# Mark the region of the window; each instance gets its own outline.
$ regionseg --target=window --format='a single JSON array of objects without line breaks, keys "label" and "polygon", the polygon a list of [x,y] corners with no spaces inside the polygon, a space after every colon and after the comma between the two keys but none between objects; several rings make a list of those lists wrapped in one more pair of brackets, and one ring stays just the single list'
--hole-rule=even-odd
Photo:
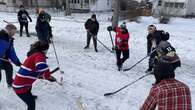
[{"label": "window", "polygon": [[158,2],[158,6],[162,6],[162,0],[159,0]]},{"label": "window", "polygon": [[89,4],[89,0],[85,0],[85,3],[88,4]]},{"label": "window", "polygon": [[180,8],[180,9],[184,8],[185,4],[184,6],[184,3],[179,3],[169,2],[165,2],[164,6],[166,7],[173,8]]},{"label": "window", "polygon": [[168,8],[169,6],[169,8],[173,8],[174,7],[174,3],[169,2],[165,2],[165,5],[164,6]]},{"label": "window", "polygon": [[175,8],[179,8],[179,3],[175,3]]},{"label": "window", "polygon": [[164,4],[165,7],[169,7],[169,4],[171,3],[165,2],[165,6]]},{"label": "window", "polygon": [[182,8],[180,9],[184,8],[184,3],[175,3],[174,7],[177,8]]},{"label": "window", "polygon": [[175,7],[174,6],[174,3],[170,3],[169,6],[171,8]]},{"label": "window", "polygon": [[184,8],[184,3],[179,3],[179,8]]}]

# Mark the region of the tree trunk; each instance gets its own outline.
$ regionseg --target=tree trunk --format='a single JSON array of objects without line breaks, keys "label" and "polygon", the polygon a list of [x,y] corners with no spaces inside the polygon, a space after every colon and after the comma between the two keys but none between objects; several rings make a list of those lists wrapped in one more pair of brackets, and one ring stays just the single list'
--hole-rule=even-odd
[{"label": "tree trunk", "polygon": [[66,17],[67,15],[71,15],[70,4],[70,0],[66,0],[66,8],[65,13]]},{"label": "tree trunk", "polygon": [[119,0],[114,0],[114,10],[112,22],[112,27],[114,27],[118,26],[119,16]]},{"label": "tree trunk", "polygon": [[38,8],[39,7],[38,0],[35,0],[35,7]]}]

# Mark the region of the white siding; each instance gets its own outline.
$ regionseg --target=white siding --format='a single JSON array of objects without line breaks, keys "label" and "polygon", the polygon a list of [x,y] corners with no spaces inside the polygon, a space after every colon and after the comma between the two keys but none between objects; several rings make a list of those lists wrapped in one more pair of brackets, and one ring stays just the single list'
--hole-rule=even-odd
[{"label": "white siding", "polygon": [[187,11],[186,7],[182,8],[167,7],[165,8],[164,6],[165,2],[176,3],[182,3],[187,4],[187,0],[162,0],[162,6],[158,6],[158,1],[160,0],[155,0],[153,3],[153,13],[154,15],[158,15],[162,13],[174,16],[185,16],[187,12]]},{"label": "white siding", "polygon": [[187,9],[188,7],[187,12],[188,15],[193,13],[195,16],[195,0],[189,0],[188,2],[188,6]]},{"label": "white siding", "polygon": [[112,1],[114,0],[98,0],[94,5],[90,5],[92,6],[90,7],[91,11],[110,11],[112,7]]},{"label": "white siding", "polygon": [[48,7],[50,5],[50,1],[46,0],[38,0],[38,4],[39,6]]}]

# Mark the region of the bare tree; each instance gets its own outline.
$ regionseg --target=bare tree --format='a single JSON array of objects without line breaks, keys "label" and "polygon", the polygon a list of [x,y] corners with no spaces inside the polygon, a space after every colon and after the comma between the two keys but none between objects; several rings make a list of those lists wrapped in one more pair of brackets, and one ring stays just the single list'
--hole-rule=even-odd
[{"label": "bare tree", "polygon": [[65,15],[71,15],[70,4],[70,0],[66,0],[66,6]]},{"label": "bare tree", "polygon": [[38,8],[39,6],[38,0],[34,0],[35,2],[35,7]]},{"label": "bare tree", "polygon": [[112,22],[112,27],[114,27],[118,26],[119,16],[119,0],[114,0],[114,9],[112,10],[114,10]]}]

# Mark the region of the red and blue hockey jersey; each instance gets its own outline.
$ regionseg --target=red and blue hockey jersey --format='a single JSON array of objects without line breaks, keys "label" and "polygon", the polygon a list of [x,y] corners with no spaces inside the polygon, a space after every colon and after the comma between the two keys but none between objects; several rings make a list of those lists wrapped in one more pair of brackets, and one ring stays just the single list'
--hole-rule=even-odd
[{"label": "red and blue hockey jersey", "polygon": [[13,87],[15,91],[17,94],[21,94],[25,93],[31,89],[32,87],[32,85],[36,79],[41,78],[39,77],[43,77],[45,79],[49,79],[50,77],[50,71],[47,64],[46,63],[46,59],[44,54],[40,52],[35,52],[26,59],[16,75],[16,76],[13,82]]}]

